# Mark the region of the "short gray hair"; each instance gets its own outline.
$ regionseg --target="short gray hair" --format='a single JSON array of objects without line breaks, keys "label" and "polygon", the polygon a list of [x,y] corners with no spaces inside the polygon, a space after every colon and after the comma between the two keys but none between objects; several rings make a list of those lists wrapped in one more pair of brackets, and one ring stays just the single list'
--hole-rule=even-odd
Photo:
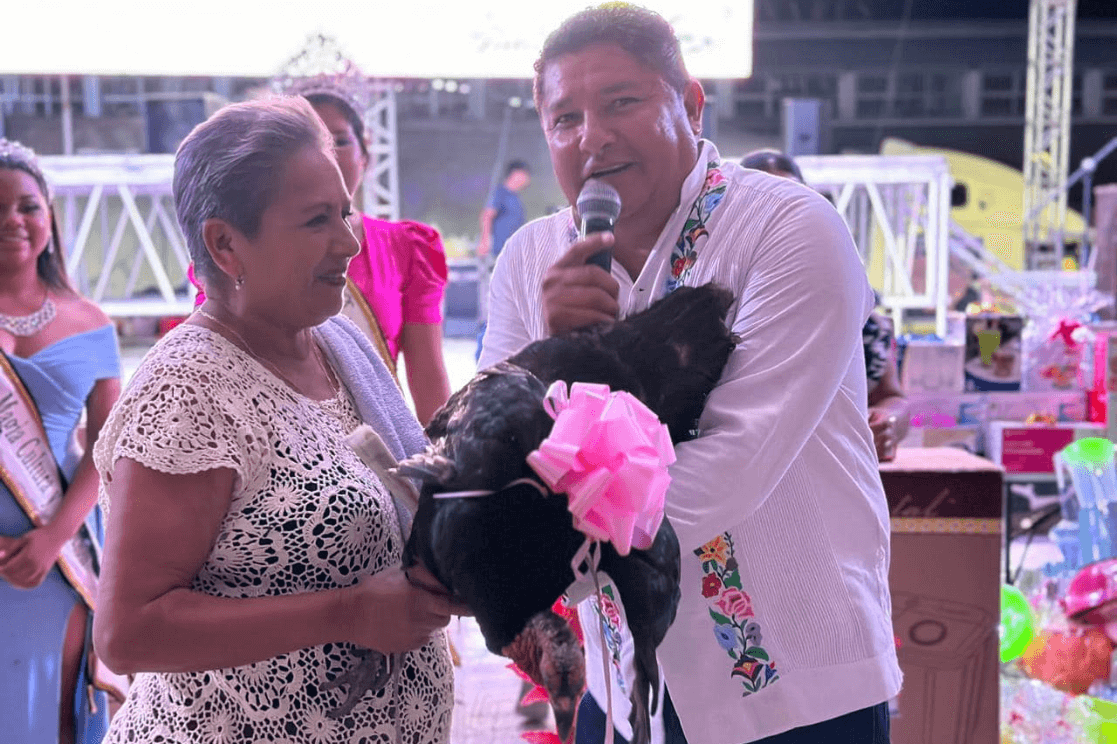
[{"label": "short gray hair", "polygon": [[242,102],[224,107],[208,120],[196,126],[179,146],[175,159],[173,185],[175,209],[197,273],[205,278],[214,278],[219,274],[205,245],[202,230],[206,220],[216,218],[226,221],[250,239],[258,233],[263,212],[274,198],[280,182],[277,177],[293,154],[310,145],[332,153],[332,138],[310,104],[299,95]]}]

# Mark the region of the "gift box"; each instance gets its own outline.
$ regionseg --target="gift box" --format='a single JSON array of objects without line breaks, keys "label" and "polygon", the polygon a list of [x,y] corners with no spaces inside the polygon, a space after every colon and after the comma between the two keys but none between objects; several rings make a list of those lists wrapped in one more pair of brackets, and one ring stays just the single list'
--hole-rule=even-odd
[{"label": "gift box", "polygon": [[1000,465],[1009,473],[1055,473],[1053,456],[1073,441],[1087,437],[1105,436],[1105,427],[1097,423],[1082,422],[1055,424],[1029,424],[1007,421],[994,421],[989,424],[989,430],[986,439],[986,453],[989,459]]},{"label": "gift box", "polygon": [[953,447],[975,454],[981,453],[983,447],[982,428],[976,425],[964,425],[945,428],[932,426],[922,427],[909,427],[908,432],[898,446],[903,448],[918,447],[932,448],[937,447]]},{"label": "gift box", "polygon": [[913,339],[905,344],[901,374],[901,384],[906,393],[961,393],[964,388],[963,370],[964,356],[964,346],[960,344],[949,344],[933,340]]},{"label": "gift box", "polygon": [[904,682],[892,721],[891,740],[895,744],[987,744],[997,739],[999,694],[997,621],[1000,611],[1003,473],[995,464],[952,447],[898,450],[895,462],[881,464],[880,473],[891,516],[891,560],[889,583],[892,596],[892,620]]},{"label": "gift box", "polygon": [[1072,392],[1031,392],[1003,393],[993,392],[982,394],[985,405],[984,411],[987,421],[1011,421],[1024,422],[1030,419],[1058,423],[1084,422],[1088,420],[1088,411],[1085,390]]},{"label": "gift box", "polygon": [[1017,391],[1021,389],[1023,361],[1022,336],[1024,324],[1021,316],[984,313],[966,317],[966,338],[963,363],[964,385],[966,391]]},{"label": "gift box", "polygon": [[1063,317],[1028,318],[1022,334],[1023,366],[1022,391],[1063,391],[1088,389],[1093,381],[1093,354],[1094,332],[1077,320]]},{"label": "gift box", "polygon": [[906,393],[911,426],[943,428],[959,425],[983,424],[987,419],[987,404],[985,394],[977,393],[966,393],[938,394],[922,392]]},{"label": "gift box", "polygon": [[1085,391],[1073,392],[998,392],[945,394],[911,393],[906,395],[909,411],[911,426],[941,428],[979,424],[1000,420],[1024,422],[1030,419],[1054,423],[1079,422],[1089,420]]}]

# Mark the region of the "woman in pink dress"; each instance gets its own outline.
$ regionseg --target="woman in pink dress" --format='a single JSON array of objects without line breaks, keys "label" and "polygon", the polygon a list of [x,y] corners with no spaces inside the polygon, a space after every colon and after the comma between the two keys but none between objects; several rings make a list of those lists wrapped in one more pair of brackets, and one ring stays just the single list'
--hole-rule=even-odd
[{"label": "woman in pink dress", "polygon": [[[361,252],[349,263],[349,277],[370,309],[383,336],[390,367],[402,353],[409,392],[419,421],[425,425],[449,396],[450,388],[442,353],[442,321],[441,302],[448,275],[444,249],[438,232],[429,226],[411,221],[390,222],[361,214],[355,206],[350,218],[352,229],[361,242]],[[296,91],[309,101],[333,136],[338,164],[351,195],[355,195],[370,159],[362,120],[354,104],[335,89],[316,86],[312,77]]]}]

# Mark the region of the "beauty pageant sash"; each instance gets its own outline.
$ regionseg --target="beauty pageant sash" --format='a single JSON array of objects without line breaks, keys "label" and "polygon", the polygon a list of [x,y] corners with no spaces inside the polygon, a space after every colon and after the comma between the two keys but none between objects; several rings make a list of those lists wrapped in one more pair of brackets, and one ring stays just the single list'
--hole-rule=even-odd
[{"label": "beauty pageant sash", "polygon": [[[64,493],[64,485],[35,402],[5,355],[0,351],[0,478],[33,524],[39,526],[47,523],[60,506]],[[57,562],[61,572],[90,610],[94,611],[98,577],[99,551],[83,525],[62,548]],[[90,646],[87,661],[91,684],[122,702],[131,683],[126,676],[116,674],[103,665]]]},{"label": "beauty pageant sash", "polygon": [[390,371],[398,386],[399,382],[395,363],[391,355],[379,324],[369,304],[353,281],[347,277],[341,313],[349,317],[369,339],[380,357]]},{"label": "beauty pageant sash", "polygon": [[[59,508],[64,494],[64,486],[36,405],[4,353],[0,353],[0,478],[36,528],[46,524]],[[94,610],[97,582],[97,557],[94,546],[84,527],[63,546],[58,561],[60,571],[90,608]]]}]

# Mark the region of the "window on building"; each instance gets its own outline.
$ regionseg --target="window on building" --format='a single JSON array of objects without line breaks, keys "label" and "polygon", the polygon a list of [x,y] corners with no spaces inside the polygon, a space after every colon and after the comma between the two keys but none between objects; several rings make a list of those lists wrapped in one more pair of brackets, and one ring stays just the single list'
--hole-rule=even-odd
[{"label": "window on building", "polygon": [[754,73],[753,77],[735,83],[733,91],[734,100],[733,105],[735,115],[740,118],[749,119],[766,119],[772,115],[772,96],[768,89],[770,77],[764,73]]},{"label": "window on building", "polygon": [[900,74],[897,79],[897,86],[892,116],[902,118],[940,118],[960,116],[962,111],[962,83],[963,71],[909,71]]},{"label": "window on building", "polygon": [[928,74],[928,87],[926,101],[928,115],[938,117],[960,117],[963,112],[963,81],[965,74],[965,70],[934,72]]},{"label": "window on building", "polygon": [[779,120],[782,98],[813,98],[829,101],[831,106],[836,105],[838,82],[836,74],[810,71],[783,71],[778,74],[758,73],[748,80],[737,82],[733,87],[734,111],[738,117],[772,123]]},{"label": "window on building", "polygon": [[859,119],[875,119],[887,116],[888,77],[885,73],[871,72],[864,72],[857,75],[856,89],[857,93],[855,111],[855,117]]},{"label": "window on building", "polygon": [[903,73],[897,77],[896,93],[893,103],[893,115],[901,117],[922,117],[926,115],[923,75],[916,73]]},{"label": "window on building", "polygon": [[879,99],[858,99],[856,109],[856,118],[861,119],[871,119],[882,118],[885,113],[885,100],[881,98]]},{"label": "window on building", "polygon": [[858,93],[873,94],[883,94],[887,91],[888,80],[886,75],[881,73],[864,73],[857,76],[857,87]]},{"label": "window on building", "polygon": [[830,98],[836,95],[837,85],[837,79],[835,75],[823,74],[812,72],[788,72],[776,76],[773,82],[778,90],[780,97],[797,97]]},{"label": "window on building", "polygon": [[952,208],[959,207],[964,207],[968,202],[968,188],[966,184],[960,182],[954,184],[951,191],[950,202]]},{"label": "window on building", "polygon": [[989,93],[998,92],[1013,92],[1015,81],[1015,75],[1010,72],[986,72],[983,78],[983,92]]},{"label": "window on building", "polygon": [[1105,72],[1102,77],[1102,89],[1101,112],[1103,116],[1117,116],[1117,70]]},{"label": "window on building", "polygon": [[61,110],[60,99],[60,79],[54,76],[20,76],[18,87],[17,111],[22,114],[34,117],[48,118],[58,116]]},{"label": "window on building", "polygon": [[988,118],[1018,117],[1024,115],[1025,81],[1025,70],[988,70],[982,76],[980,116]]},{"label": "window on building", "polygon": [[122,117],[141,116],[143,112],[143,100],[144,86],[142,78],[129,76],[103,77],[101,81],[102,110],[104,115],[111,117]]},{"label": "window on building", "polygon": [[734,103],[734,111],[736,116],[740,118],[751,119],[762,119],[768,117],[768,107],[764,100],[750,99],[742,99],[738,98]]}]

